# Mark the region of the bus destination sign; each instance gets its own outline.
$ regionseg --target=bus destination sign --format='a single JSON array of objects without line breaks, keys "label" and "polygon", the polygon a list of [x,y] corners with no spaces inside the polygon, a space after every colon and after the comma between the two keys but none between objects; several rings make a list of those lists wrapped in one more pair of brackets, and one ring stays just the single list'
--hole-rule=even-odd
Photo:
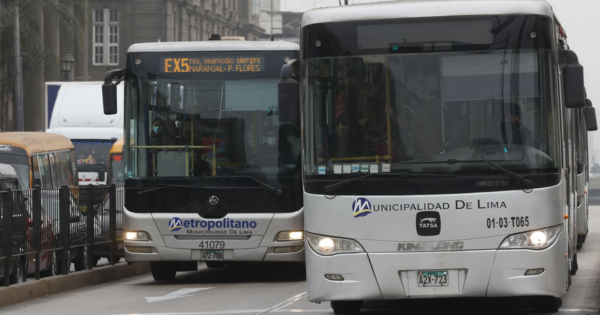
[{"label": "bus destination sign", "polygon": [[260,72],[264,71],[264,57],[260,56],[245,57],[243,56],[232,56],[230,57],[197,57],[161,58],[161,63],[160,68],[162,73],[245,73]]}]

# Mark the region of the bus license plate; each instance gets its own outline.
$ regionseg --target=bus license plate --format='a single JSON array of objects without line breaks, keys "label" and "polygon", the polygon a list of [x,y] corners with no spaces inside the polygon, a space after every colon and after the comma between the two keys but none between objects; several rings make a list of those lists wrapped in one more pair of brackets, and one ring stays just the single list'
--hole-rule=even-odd
[{"label": "bus license plate", "polygon": [[203,250],[201,256],[201,260],[204,261],[223,261],[224,259],[224,254],[223,250]]},{"label": "bus license plate", "polygon": [[441,287],[448,286],[449,282],[448,271],[418,271],[417,274],[418,287]]}]

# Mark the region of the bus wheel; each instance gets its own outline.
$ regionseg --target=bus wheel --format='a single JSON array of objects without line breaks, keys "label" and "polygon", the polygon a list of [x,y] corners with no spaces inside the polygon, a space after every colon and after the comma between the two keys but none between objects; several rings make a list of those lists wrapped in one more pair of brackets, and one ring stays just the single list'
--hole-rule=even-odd
[{"label": "bus wheel", "polygon": [[363,305],[363,301],[331,301],[331,306],[334,311],[335,314],[355,314],[360,313],[360,311]]},{"label": "bus wheel", "polygon": [[535,312],[552,313],[557,313],[562,305],[562,298],[551,297],[547,296],[548,297],[535,297],[530,300],[530,305]]},{"label": "bus wheel", "polygon": [[576,275],[576,274],[578,270],[578,266],[577,253],[576,253],[573,258],[572,263],[571,271],[571,275]]},{"label": "bus wheel", "polygon": [[583,237],[579,235],[578,234],[577,241],[577,249],[578,251],[582,249],[583,243]]},{"label": "bus wheel", "polygon": [[88,254],[88,246],[81,248],[78,254],[76,259],[74,261],[74,266],[76,271],[81,271],[89,269]]},{"label": "bus wheel", "polygon": [[176,264],[169,262],[151,262],[151,272],[153,277],[155,281],[170,281],[174,280],[177,272]]},{"label": "bus wheel", "polygon": [[25,282],[26,274],[26,270],[27,268],[24,260],[19,257],[18,257],[13,268],[13,273],[9,276],[10,283],[15,284],[19,284]]}]

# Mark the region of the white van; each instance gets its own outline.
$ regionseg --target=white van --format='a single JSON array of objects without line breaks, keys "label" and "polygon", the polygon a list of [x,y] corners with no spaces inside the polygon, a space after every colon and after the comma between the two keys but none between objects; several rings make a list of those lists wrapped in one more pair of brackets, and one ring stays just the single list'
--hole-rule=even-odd
[{"label": "white van", "polygon": [[[109,152],[115,141],[123,136],[123,115],[106,116],[103,111],[102,94],[102,82],[66,82],[60,84],[54,103],[50,104],[47,96],[47,108],[52,108],[49,126],[46,132],[64,135],[72,141],[75,148],[79,177],[79,185],[106,185],[106,176]],[[121,85],[118,90],[119,98],[118,109],[122,114],[123,104],[123,88]]]}]

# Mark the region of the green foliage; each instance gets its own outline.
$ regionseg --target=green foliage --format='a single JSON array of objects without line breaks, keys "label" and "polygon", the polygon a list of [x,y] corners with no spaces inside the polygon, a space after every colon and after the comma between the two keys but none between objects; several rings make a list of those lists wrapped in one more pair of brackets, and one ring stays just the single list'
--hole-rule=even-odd
[{"label": "green foliage", "polygon": [[[27,14],[27,9],[31,6],[37,5],[42,7],[46,17],[54,15],[59,28],[62,41],[67,44],[67,49],[75,53],[82,49],[86,49],[82,45],[86,21],[87,9],[87,0],[20,0],[19,14],[21,50],[23,62],[23,71],[29,70],[33,71],[43,69],[46,80],[53,80],[60,77],[60,56],[56,56],[54,52],[47,51],[42,47],[31,42],[31,34],[39,32],[43,25],[32,17]],[[7,116],[9,103],[12,102],[12,94],[15,79],[14,30],[15,9],[12,0],[0,2],[0,127],[2,131],[9,129]]]}]

